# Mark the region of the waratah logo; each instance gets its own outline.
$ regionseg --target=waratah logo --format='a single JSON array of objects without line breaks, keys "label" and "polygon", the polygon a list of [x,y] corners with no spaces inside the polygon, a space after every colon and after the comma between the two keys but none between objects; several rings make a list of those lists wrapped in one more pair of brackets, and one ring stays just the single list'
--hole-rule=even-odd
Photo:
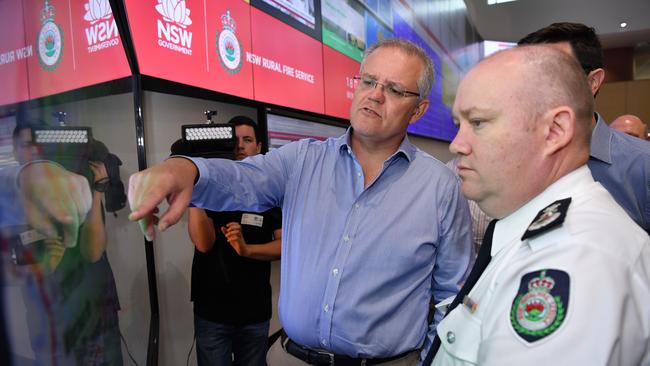
[{"label": "waratah logo", "polygon": [[190,11],[186,6],[185,0],[158,0],[158,3],[155,8],[162,15],[164,20],[169,22],[173,22],[177,24],[182,27],[188,26],[192,24],[192,21],[189,16],[190,15]]},{"label": "waratah logo", "polygon": [[84,20],[88,21],[92,24],[103,19],[109,19],[112,15],[112,10],[108,0],[89,0],[89,2],[84,5],[86,12],[84,16]]}]

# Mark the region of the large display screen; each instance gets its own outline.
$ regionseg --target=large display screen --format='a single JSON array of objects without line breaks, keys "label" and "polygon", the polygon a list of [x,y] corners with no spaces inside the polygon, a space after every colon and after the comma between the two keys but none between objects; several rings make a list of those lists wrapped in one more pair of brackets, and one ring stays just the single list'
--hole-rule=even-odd
[{"label": "large display screen", "polygon": [[143,74],[213,90],[246,98],[253,99],[253,67],[250,61],[251,45],[251,29],[250,6],[242,1],[218,1],[186,0],[174,1],[170,0],[146,1],[126,1],[127,9],[141,71]]},{"label": "large display screen", "polygon": [[[16,30],[24,30],[23,11],[23,3],[19,0],[11,1],[0,1],[0,31],[4,36],[0,38],[0,79],[3,85],[0,89],[0,105],[15,103],[29,99],[27,75],[27,57],[33,57],[34,48],[33,44],[27,44],[24,37],[24,33]],[[14,36],[6,36],[12,34]]]},{"label": "large display screen", "polygon": [[[456,132],[449,113],[457,84],[465,64],[448,61],[452,58],[428,28],[422,25],[409,1],[347,0],[241,0],[219,1],[189,0],[124,0],[141,72],[147,75],[270,104],[347,119],[353,93],[352,78],[357,75],[364,52],[371,44],[388,37],[407,38],[421,45],[433,59],[436,66],[436,81],[431,97],[431,107],[425,116],[409,129],[409,133],[451,141]],[[0,74],[5,86],[0,93],[0,105],[46,96],[81,87],[128,76],[129,69],[108,0],[0,0],[0,30],[12,36],[0,38]]]},{"label": "large display screen", "polygon": [[320,4],[320,0],[252,0],[250,4],[257,8],[318,40],[321,38],[320,27],[320,11],[319,13]]},{"label": "large display screen", "polygon": [[[429,56],[433,62],[435,71],[435,77],[433,87],[429,97],[430,105],[426,113],[416,122],[408,127],[408,132],[417,135],[428,137],[433,137],[451,142],[456,134],[458,129],[453,123],[451,112],[451,107],[454,101],[443,97],[450,93],[455,94],[455,86],[446,79],[453,78],[454,82],[457,79],[450,68],[446,67],[441,57],[414,30],[399,14],[394,14],[394,32],[396,37],[408,39],[421,46]],[[454,90],[449,90],[450,86]]]},{"label": "large display screen", "polygon": [[360,64],[354,60],[349,58],[327,46],[323,46],[325,85],[325,114],[345,119],[349,119],[350,109],[354,91],[353,84],[353,77],[359,73]]},{"label": "large display screen", "polygon": [[128,76],[130,72],[114,18],[108,0],[2,0],[0,4],[0,28],[4,35],[0,41],[0,76],[3,86],[0,96],[0,105],[18,102],[50,95]]},{"label": "large display screen", "polygon": [[323,78],[323,52],[321,43],[306,35],[293,29],[286,24],[257,9],[251,8],[252,36],[252,53],[250,61],[254,66],[254,94],[256,100],[318,113],[324,113]]},{"label": "large display screen", "polygon": [[300,119],[274,114],[267,114],[267,123],[269,146],[269,150],[278,148],[290,142],[302,139],[309,138],[320,140],[324,140],[330,137],[339,137],[345,133],[346,128]]}]

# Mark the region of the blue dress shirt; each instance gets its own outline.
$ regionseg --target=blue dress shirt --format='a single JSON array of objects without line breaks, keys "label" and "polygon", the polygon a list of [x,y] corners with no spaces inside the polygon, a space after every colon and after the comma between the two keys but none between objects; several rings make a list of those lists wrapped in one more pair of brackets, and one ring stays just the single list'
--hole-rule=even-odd
[{"label": "blue dress shirt", "polygon": [[287,334],[298,344],[355,357],[388,357],[421,347],[427,334],[432,337],[442,314],[437,313],[433,324],[426,324],[431,295],[438,301],[457,294],[472,256],[471,221],[466,200],[462,196],[458,179],[444,164],[418,149],[405,138],[397,151],[384,162],[381,172],[365,190],[362,169],[349,144],[350,128],[344,136],[323,141],[303,140],[288,144],[267,154],[250,157],[242,161],[192,159],[198,168],[200,176],[194,188],[192,205],[216,211],[263,211],[275,206],[282,207],[283,217],[281,288],[279,306],[280,319]]},{"label": "blue dress shirt", "polygon": [[615,130],[611,129],[599,114],[597,123],[592,135],[588,165],[595,180],[601,183],[624,209],[634,221],[650,234],[650,143]]}]

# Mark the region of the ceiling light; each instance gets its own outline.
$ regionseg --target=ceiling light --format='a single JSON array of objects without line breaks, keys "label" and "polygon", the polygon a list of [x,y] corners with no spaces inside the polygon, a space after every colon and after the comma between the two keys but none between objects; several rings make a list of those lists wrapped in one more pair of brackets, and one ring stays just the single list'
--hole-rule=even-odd
[{"label": "ceiling light", "polygon": [[628,25],[628,23],[626,22],[621,22],[619,26],[621,27],[619,28],[623,28],[622,29],[627,27]]}]

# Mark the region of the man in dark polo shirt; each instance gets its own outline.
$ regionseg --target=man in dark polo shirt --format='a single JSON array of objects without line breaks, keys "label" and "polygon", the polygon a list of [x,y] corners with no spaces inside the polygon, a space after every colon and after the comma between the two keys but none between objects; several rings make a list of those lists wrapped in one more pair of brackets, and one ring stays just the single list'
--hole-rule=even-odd
[{"label": "man in dark polo shirt", "polygon": [[[265,359],[271,314],[270,260],[279,259],[281,246],[281,211],[276,208],[262,213],[240,212],[217,212],[194,208],[189,208],[188,230],[195,247],[192,269],[191,299],[194,303],[195,329],[198,365],[265,365]],[[240,116],[232,119],[237,137],[236,160],[261,153],[261,144],[256,124],[248,118]]]}]

